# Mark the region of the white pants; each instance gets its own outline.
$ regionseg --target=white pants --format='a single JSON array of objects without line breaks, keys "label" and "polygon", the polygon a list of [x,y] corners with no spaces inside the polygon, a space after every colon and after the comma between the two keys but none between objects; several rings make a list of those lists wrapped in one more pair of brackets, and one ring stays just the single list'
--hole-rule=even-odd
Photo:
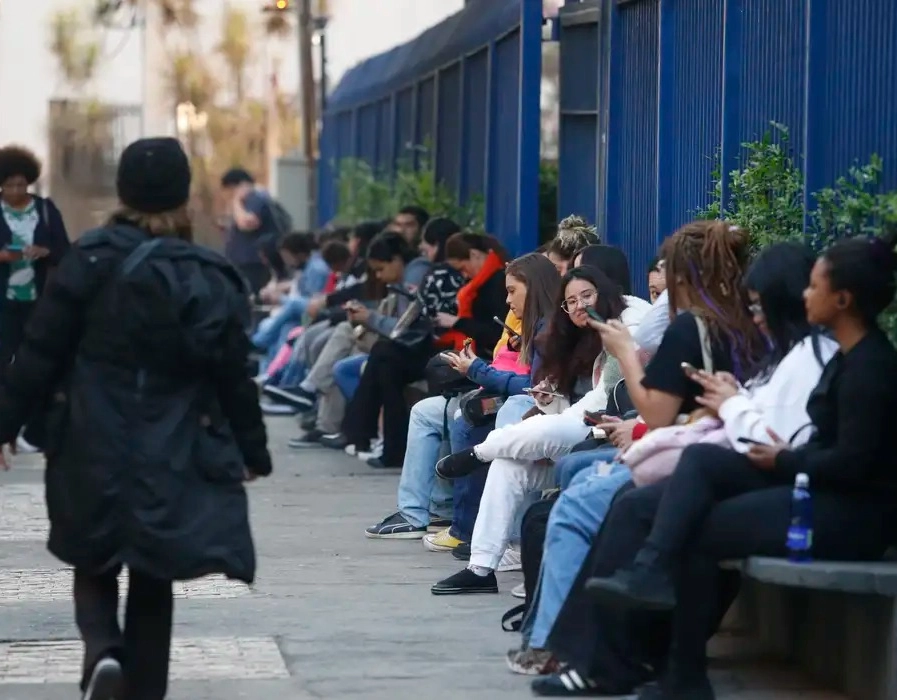
[{"label": "white pants", "polygon": [[527,494],[551,488],[555,485],[554,466],[541,466],[529,461],[495,459],[489,468],[486,482],[472,536],[470,565],[496,569],[509,543],[516,520],[517,512],[526,499]]},{"label": "white pants", "polygon": [[494,430],[488,435],[485,441],[476,447],[476,454],[483,462],[492,462],[500,458],[534,461],[549,459],[553,461],[566,454],[578,443],[588,438],[590,434],[590,428],[583,423],[582,411],[549,415],[537,415],[519,423]]},{"label": "white pants", "polygon": [[529,493],[555,487],[555,467],[536,464],[538,460],[555,460],[569,453],[574,446],[589,436],[591,430],[583,424],[581,412],[552,415],[542,415],[493,431],[475,451],[482,460],[491,462],[472,537],[470,564],[495,570],[509,542],[520,507],[524,504]]}]

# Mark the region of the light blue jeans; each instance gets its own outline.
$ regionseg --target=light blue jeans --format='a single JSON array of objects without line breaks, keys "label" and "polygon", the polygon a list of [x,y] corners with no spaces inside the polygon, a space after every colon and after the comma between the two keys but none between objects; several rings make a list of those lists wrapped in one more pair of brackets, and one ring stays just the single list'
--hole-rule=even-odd
[{"label": "light blue jeans", "polygon": [[[534,602],[524,623],[523,635],[529,646],[538,649],[544,649],[553,626],[589,553],[594,537],[599,530],[619,489],[631,481],[631,473],[628,467],[614,462],[609,475],[601,476],[597,470],[584,469],[574,476],[567,489],[562,492],[550,513],[545,537],[543,557]],[[598,450],[589,454],[596,455],[595,462],[604,461]]]},{"label": "light blue jeans", "polygon": [[612,445],[608,445],[591,450],[571,453],[561,458],[555,465],[555,474],[559,488],[564,491],[569,487],[573,480],[580,472],[601,462],[612,462],[620,451]]},{"label": "light blue jeans", "polygon": [[452,423],[458,407],[458,399],[454,398],[448,401],[442,397],[428,397],[418,402],[412,407],[410,415],[407,446],[398,489],[398,508],[402,516],[416,527],[427,527],[430,521],[430,514],[450,520],[452,516],[452,484],[436,476],[435,466],[441,455],[447,451],[448,432],[447,425]]},{"label": "light blue jeans", "polygon": [[252,339],[252,343],[257,347],[266,351],[265,366],[272,360],[288,337],[290,330],[301,324],[303,316],[307,307],[308,300],[302,297],[291,297],[279,308],[275,314],[261,321]]}]

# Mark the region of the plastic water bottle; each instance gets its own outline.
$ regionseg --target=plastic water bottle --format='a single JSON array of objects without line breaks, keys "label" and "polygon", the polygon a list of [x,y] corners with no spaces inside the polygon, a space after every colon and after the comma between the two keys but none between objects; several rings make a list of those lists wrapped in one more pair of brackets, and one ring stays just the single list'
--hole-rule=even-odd
[{"label": "plastic water bottle", "polygon": [[791,522],[788,530],[786,545],[788,552],[788,559],[793,562],[807,562],[812,560],[813,521],[812,516],[812,498],[809,489],[809,476],[803,472],[796,476],[794,488],[792,492],[791,513]]}]

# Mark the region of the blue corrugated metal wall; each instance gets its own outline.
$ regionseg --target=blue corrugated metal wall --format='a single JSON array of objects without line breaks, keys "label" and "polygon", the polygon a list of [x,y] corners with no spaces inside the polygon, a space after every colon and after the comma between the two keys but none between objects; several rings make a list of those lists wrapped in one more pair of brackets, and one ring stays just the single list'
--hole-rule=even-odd
[{"label": "blue corrugated metal wall", "polygon": [[[866,163],[874,152],[885,160],[885,187],[897,186],[897,0],[582,0],[568,0],[561,21],[561,112],[559,205],[561,213],[580,212],[596,219],[610,242],[623,246],[642,286],[641,269],[654,254],[660,241],[707,202],[714,162],[719,158],[725,175],[737,166],[743,142],[758,139],[774,120],[790,127],[793,150],[803,157],[808,193],[830,185],[856,161]],[[591,22],[573,21],[588,8],[595,9]]]},{"label": "blue corrugated metal wall", "polygon": [[318,215],[321,225],[335,217],[338,204],[338,164],[344,158],[361,158],[387,176],[394,172],[398,161],[413,156],[408,147],[429,144],[437,176],[465,201],[476,195],[485,197],[487,229],[499,237],[513,253],[522,253],[536,248],[538,236],[538,191],[542,0],[478,0],[416,40],[368,60],[348,73],[333,94],[324,116],[318,177]]}]

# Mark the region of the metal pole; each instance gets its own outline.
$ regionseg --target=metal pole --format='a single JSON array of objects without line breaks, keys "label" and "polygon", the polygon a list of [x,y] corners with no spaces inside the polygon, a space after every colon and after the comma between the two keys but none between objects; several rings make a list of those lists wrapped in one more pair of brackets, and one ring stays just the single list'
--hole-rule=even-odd
[{"label": "metal pole", "polygon": [[298,25],[299,29],[300,81],[300,100],[302,116],[303,151],[309,167],[313,166],[314,160],[314,130],[316,121],[315,108],[314,81],[311,46],[312,42],[312,20],[310,0],[301,0]]},{"label": "metal pole", "polygon": [[326,110],[327,94],[328,90],[327,75],[327,62],[326,39],[326,27],[322,27],[319,33],[319,46],[321,71],[319,88],[320,90],[320,103],[319,110],[320,118],[323,119],[323,115]]}]

